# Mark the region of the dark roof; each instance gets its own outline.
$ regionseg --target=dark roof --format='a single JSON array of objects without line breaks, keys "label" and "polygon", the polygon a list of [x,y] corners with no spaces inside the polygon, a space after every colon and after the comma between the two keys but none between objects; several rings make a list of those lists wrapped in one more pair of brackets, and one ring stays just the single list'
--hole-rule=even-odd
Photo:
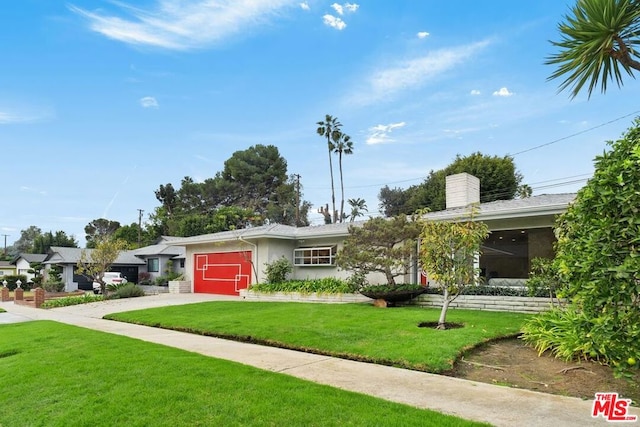
[{"label": "dark roof", "polygon": [[[92,249],[71,248],[65,247],[54,247],[52,246],[45,262],[47,264],[76,264],[80,259],[83,250],[89,254],[94,250]],[[114,263],[114,265],[143,265],[145,262],[133,254],[132,251],[122,251]]]},{"label": "dark roof", "polygon": [[16,264],[19,258],[21,258],[25,260],[30,263],[40,262],[40,263],[44,261],[46,259],[47,255],[48,254],[39,254],[21,253],[20,255],[16,256],[12,262],[12,264]]}]

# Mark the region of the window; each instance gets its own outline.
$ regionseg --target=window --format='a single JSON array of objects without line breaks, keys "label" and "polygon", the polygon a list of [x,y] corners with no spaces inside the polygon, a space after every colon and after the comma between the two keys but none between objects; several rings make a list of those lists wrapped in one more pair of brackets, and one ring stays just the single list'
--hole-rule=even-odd
[{"label": "window", "polygon": [[150,272],[159,272],[159,258],[151,258],[147,259],[147,271]]},{"label": "window", "polygon": [[336,247],[322,247],[302,248],[294,249],[294,266],[330,266],[335,265]]},{"label": "window", "polygon": [[185,259],[180,259],[180,265],[179,263],[181,269],[185,268]]}]

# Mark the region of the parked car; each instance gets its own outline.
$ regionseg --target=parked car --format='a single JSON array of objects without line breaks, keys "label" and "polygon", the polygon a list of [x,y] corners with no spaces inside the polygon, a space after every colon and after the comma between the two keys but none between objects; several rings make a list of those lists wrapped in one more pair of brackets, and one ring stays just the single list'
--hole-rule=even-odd
[{"label": "parked car", "polygon": [[[105,272],[103,277],[104,283],[105,281],[106,286],[112,284],[119,285],[117,284],[127,283],[127,279],[119,272]],[[101,293],[101,285],[97,282],[93,282],[93,290],[95,294]]]}]

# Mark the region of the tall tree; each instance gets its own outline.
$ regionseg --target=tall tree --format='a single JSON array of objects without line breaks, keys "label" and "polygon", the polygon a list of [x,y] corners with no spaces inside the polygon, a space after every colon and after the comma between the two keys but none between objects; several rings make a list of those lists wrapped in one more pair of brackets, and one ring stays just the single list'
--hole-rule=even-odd
[{"label": "tall tree", "polygon": [[86,234],[86,247],[91,248],[95,247],[95,241],[106,238],[110,236],[120,227],[120,223],[118,221],[114,221],[103,218],[99,218],[92,221],[85,226],[84,230]]},{"label": "tall tree", "polygon": [[332,159],[332,153],[335,149],[335,146],[341,135],[341,130],[342,125],[337,118],[327,114],[324,121],[317,122],[318,127],[316,133],[322,137],[326,137],[329,156],[329,161],[331,182],[332,202],[332,211],[333,223],[337,222],[337,211],[335,205],[335,193],[333,172]]},{"label": "tall tree", "polygon": [[546,64],[559,66],[549,79],[566,78],[560,85],[560,91],[571,88],[571,97],[575,97],[588,82],[588,97],[600,82],[601,91],[606,92],[608,80],[614,80],[618,86],[622,86],[622,69],[630,76],[634,77],[632,70],[640,71],[639,52],[633,48],[640,44],[640,2],[636,0],[577,0],[576,4],[564,18],[566,22],[558,23],[558,29],[563,37],[559,42],[550,42],[561,51],[549,57]]},{"label": "tall tree", "polygon": [[78,243],[73,235],[67,235],[66,232],[59,230],[54,233],[49,231],[35,238],[31,253],[44,254],[48,252],[51,246],[69,247],[76,248],[78,247]]},{"label": "tall tree", "polygon": [[26,229],[21,231],[21,235],[19,239],[14,242],[14,247],[17,253],[33,253],[33,248],[35,240],[42,235],[42,231],[39,227],[31,225]]},{"label": "tall tree", "polygon": [[380,192],[381,208],[388,216],[387,212],[411,214],[417,210],[426,208],[432,211],[445,210],[446,200],[446,176],[459,173],[465,172],[480,178],[480,201],[484,203],[499,200],[509,200],[515,197],[523,176],[516,170],[512,157],[506,156],[490,156],[477,152],[467,156],[457,155],[453,162],[443,169],[436,171],[431,171],[423,183],[410,187],[406,190],[397,189],[391,190],[387,187],[383,187]]},{"label": "tall tree", "polygon": [[349,155],[353,154],[353,143],[348,135],[341,133],[340,137],[336,141],[334,145],[334,152],[338,154],[339,162],[340,183],[341,187],[341,202],[340,207],[339,222],[343,222],[344,218],[344,189],[343,174],[342,161],[343,155]]}]

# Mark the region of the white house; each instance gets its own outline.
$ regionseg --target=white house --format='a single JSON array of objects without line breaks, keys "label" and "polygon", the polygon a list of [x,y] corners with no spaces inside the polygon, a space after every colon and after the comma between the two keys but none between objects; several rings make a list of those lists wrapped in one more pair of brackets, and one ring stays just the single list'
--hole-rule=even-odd
[{"label": "white house", "polygon": [[[359,226],[363,222],[357,222],[295,228],[277,224],[177,239],[172,244],[186,247],[185,262],[185,278],[191,281],[191,290],[195,292],[237,295],[251,284],[265,281],[264,265],[285,256],[294,266],[292,277],[296,279],[310,279],[328,277],[347,278],[351,273],[337,269],[335,257],[348,233],[349,225]],[[552,229],[556,216],[565,210],[576,194],[550,194],[515,200],[499,201],[480,204],[475,218],[488,224],[491,234],[484,245],[484,255],[480,257],[480,267],[489,279],[526,279],[531,259],[535,257],[552,257],[555,238]],[[479,201],[479,184],[477,178],[467,174],[449,177],[447,204],[446,210],[426,214],[428,220],[460,220],[468,213],[468,205]],[[417,266],[403,281],[416,283],[421,279]],[[368,278],[371,283],[376,283],[376,276]],[[378,282],[383,284],[384,278],[380,275]]]}]

